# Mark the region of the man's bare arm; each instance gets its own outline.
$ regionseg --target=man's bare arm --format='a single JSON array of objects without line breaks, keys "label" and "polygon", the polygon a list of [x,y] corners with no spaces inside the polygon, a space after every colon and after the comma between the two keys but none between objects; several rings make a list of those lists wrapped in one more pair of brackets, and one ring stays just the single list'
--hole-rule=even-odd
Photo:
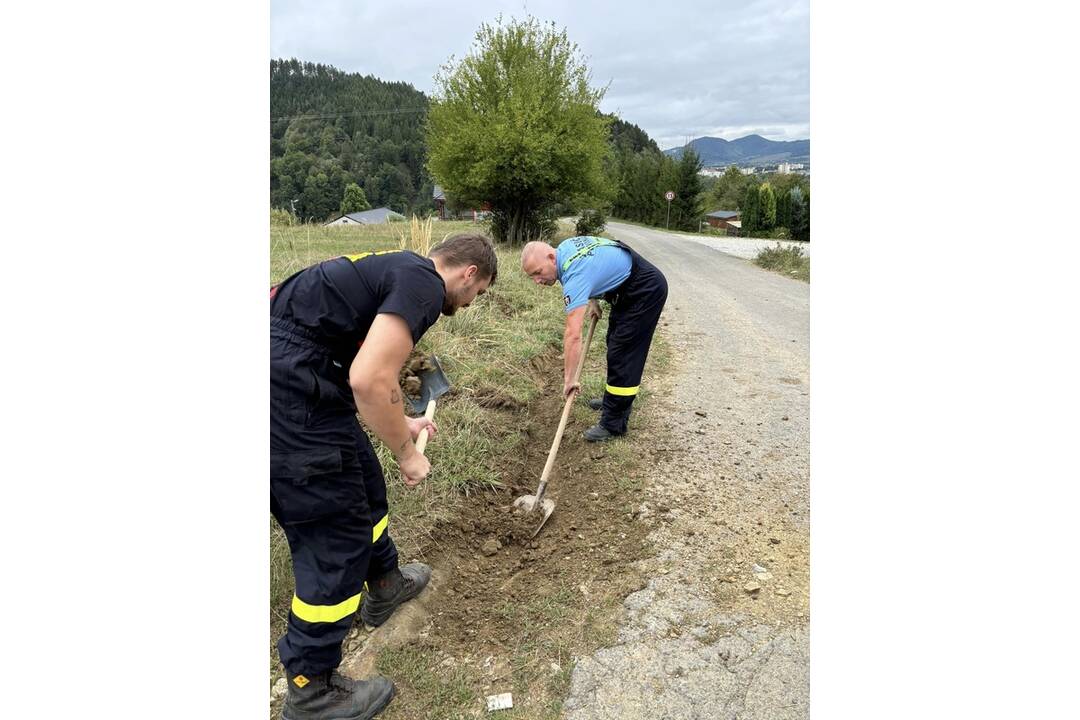
[{"label": "man's bare arm", "polygon": [[397,315],[384,313],[376,316],[359,351],[350,367],[349,379],[358,411],[364,422],[391,450],[399,463],[416,452],[405,420],[404,409],[405,398],[398,384],[399,372],[413,347],[411,334],[404,320]]},{"label": "man's bare arm", "polygon": [[572,385],[572,377],[579,361],[582,350],[582,328],[587,306],[581,306],[571,311],[566,317],[563,345],[564,349],[564,396],[569,394],[576,385]]}]

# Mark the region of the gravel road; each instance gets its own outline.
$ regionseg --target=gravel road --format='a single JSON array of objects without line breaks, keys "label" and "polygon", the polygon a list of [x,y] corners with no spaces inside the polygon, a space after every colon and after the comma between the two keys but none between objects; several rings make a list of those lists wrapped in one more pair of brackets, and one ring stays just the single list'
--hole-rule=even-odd
[{"label": "gravel road", "polygon": [[643,412],[646,427],[656,428],[656,453],[663,458],[642,498],[641,517],[655,526],[650,535],[661,553],[642,562],[649,585],[625,600],[626,615],[616,644],[577,661],[564,709],[567,720],[622,719],[807,718],[809,710],[809,285],[763,270],[712,245],[725,239],[697,239],[619,223],[608,223],[609,233],[634,247],[666,273],[670,289],[661,329],[675,349],[674,371],[662,382],[653,381],[654,399]]}]

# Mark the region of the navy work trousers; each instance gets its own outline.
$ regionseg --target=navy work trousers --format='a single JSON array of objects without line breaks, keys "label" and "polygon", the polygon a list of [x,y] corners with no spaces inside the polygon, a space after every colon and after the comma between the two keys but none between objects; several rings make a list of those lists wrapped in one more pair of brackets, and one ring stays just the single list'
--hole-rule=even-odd
[{"label": "navy work trousers", "polygon": [[666,278],[657,268],[624,244],[619,244],[633,256],[630,276],[615,290],[605,296],[611,303],[607,336],[607,381],[604,394],[600,425],[613,434],[625,434],[633,402],[638,392],[654,332],[667,297],[668,290]]},{"label": "navy work trousers", "polygon": [[347,369],[333,359],[331,352],[316,342],[311,333],[281,318],[271,318],[270,509],[288,539],[296,585],[286,633],[277,643],[282,664],[293,674],[315,674],[340,665],[341,647],[359,607],[365,582],[398,567],[397,550],[386,529],[388,515],[385,480],[370,441],[359,425],[347,380]]}]

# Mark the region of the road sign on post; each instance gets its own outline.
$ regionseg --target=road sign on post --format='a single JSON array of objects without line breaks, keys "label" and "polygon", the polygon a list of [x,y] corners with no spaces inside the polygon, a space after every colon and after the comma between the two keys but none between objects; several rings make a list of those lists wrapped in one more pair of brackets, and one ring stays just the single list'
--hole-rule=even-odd
[{"label": "road sign on post", "polygon": [[665,193],[665,197],[668,203],[667,213],[667,217],[665,223],[665,229],[667,231],[670,217],[670,205],[675,196],[674,192],[670,190]]}]

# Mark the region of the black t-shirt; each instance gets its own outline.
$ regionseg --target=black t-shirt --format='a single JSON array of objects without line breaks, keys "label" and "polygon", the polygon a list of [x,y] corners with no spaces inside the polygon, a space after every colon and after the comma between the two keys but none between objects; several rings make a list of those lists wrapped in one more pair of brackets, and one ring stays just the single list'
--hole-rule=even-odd
[{"label": "black t-shirt", "polygon": [[273,294],[270,315],[288,320],[313,334],[324,345],[345,361],[351,361],[378,313],[390,313],[400,316],[408,325],[414,345],[440,315],[445,297],[445,286],[432,261],[409,251],[383,251],[331,259],[296,273],[278,285]]}]

